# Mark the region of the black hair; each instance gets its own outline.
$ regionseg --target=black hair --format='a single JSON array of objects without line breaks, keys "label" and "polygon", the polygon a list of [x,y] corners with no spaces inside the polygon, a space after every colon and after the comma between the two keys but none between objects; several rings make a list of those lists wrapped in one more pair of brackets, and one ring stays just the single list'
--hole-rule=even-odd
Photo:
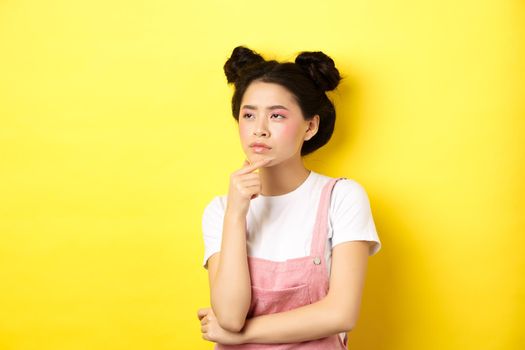
[{"label": "black hair", "polygon": [[252,82],[257,81],[279,84],[288,90],[294,97],[299,105],[305,120],[311,120],[315,115],[319,115],[319,127],[317,132],[312,138],[304,141],[301,151],[301,156],[311,153],[326,144],[330,139],[334,130],[336,113],[333,103],[329,100],[325,92],[334,90],[342,79],[332,59],[321,51],[311,52],[303,51],[296,57],[295,62],[279,62],[275,60],[266,60],[259,54],[243,46],[238,46],[233,51],[230,58],[225,63],[224,70],[228,83],[234,83],[235,90],[232,99],[232,110],[233,116],[238,123],[239,119],[240,105],[245,91]]}]

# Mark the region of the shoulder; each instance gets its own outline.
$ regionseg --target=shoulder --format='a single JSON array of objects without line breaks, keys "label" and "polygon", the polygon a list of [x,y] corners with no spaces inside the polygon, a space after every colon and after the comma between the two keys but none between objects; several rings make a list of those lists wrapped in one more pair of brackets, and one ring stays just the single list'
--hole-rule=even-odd
[{"label": "shoulder", "polygon": [[351,196],[355,198],[355,199],[359,199],[363,200],[367,197],[367,193],[363,185],[357,181],[353,179],[347,178],[343,178],[336,182],[332,194],[335,197],[347,197]]},{"label": "shoulder", "polygon": [[226,195],[217,195],[219,196],[214,196],[205,206],[203,212],[203,220],[204,220],[209,217],[218,218],[223,216],[224,214],[225,209],[227,201],[226,200]]},{"label": "shoulder", "polygon": [[366,190],[364,186],[356,180],[348,178],[345,178],[338,180],[334,186],[332,193],[331,208],[333,212],[343,212],[367,209],[370,209],[370,201]]},{"label": "shoulder", "polygon": [[[357,181],[351,178],[341,177],[335,184],[332,191],[332,202],[337,202],[346,200],[361,201],[368,201],[367,193],[363,185]],[[324,187],[330,180],[334,180],[336,178],[318,173],[314,173],[315,182],[317,187]]]},{"label": "shoulder", "polygon": [[372,255],[381,249],[381,243],[376,229],[371,207],[366,190],[362,184],[355,180],[351,179],[341,179],[335,184],[332,194],[332,198],[330,212],[330,223],[333,229],[332,243],[332,247],[344,242],[360,240],[373,242],[370,246],[369,254]]},{"label": "shoulder", "polygon": [[207,210],[215,208],[223,207],[224,202],[225,204],[226,195],[216,195],[218,196],[214,196],[210,201],[208,201],[205,207],[205,210]]},{"label": "shoulder", "polygon": [[[368,208],[370,204],[367,193],[363,185],[356,180],[351,178],[339,177],[332,190],[330,202],[330,211],[335,213],[346,212],[349,210],[357,210],[360,208]],[[320,194],[322,189],[331,181],[332,181],[336,178],[315,172],[314,171],[312,179],[313,188]]]}]

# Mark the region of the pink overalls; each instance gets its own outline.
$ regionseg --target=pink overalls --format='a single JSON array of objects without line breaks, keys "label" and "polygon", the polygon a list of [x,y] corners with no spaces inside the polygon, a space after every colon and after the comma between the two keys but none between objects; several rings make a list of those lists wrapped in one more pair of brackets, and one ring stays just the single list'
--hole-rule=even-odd
[{"label": "pink overalls", "polygon": [[[313,232],[311,247],[309,256],[295,258],[284,261],[274,261],[248,256],[248,264],[251,276],[252,290],[252,301],[247,318],[286,311],[316,302],[326,296],[329,288],[329,278],[325,258],[325,246],[327,241],[328,223],[328,213],[330,205],[330,200],[333,187],[337,181],[344,178],[331,178],[322,190]],[[347,349],[347,336],[342,340],[338,333],[324,338],[296,343],[262,344],[251,344],[228,345],[216,344],[214,349],[220,350],[237,349],[249,350],[264,349],[280,350],[291,349],[330,350]]]}]

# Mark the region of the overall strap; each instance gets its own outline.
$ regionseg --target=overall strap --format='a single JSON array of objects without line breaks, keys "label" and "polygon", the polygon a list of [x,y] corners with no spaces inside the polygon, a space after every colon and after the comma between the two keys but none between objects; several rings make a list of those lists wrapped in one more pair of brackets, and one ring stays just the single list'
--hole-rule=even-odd
[{"label": "overall strap", "polygon": [[341,177],[339,178],[331,178],[323,188],[320,197],[314,230],[311,244],[310,255],[314,257],[314,263],[318,265],[324,263],[325,250],[328,232],[328,220],[332,191],[337,181],[347,178]]}]

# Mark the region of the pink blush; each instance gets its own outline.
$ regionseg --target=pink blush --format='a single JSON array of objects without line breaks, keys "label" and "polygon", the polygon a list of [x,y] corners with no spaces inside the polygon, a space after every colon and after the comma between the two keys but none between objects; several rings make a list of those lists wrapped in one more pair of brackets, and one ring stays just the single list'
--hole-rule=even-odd
[{"label": "pink blush", "polygon": [[[287,122],[289,123],[279,123],[278,128],[278,132],[280,136],[281,137],[285,139],[295,139],[298,131],[298,127],[297,123]],[[290,119],[287,120],[290,121]]]},{"label": "pink blush", "polygon": [[244,126],[243,125],[239,125],[239,134],[243,137],[244,137],[249,134],[249,130]]}]

